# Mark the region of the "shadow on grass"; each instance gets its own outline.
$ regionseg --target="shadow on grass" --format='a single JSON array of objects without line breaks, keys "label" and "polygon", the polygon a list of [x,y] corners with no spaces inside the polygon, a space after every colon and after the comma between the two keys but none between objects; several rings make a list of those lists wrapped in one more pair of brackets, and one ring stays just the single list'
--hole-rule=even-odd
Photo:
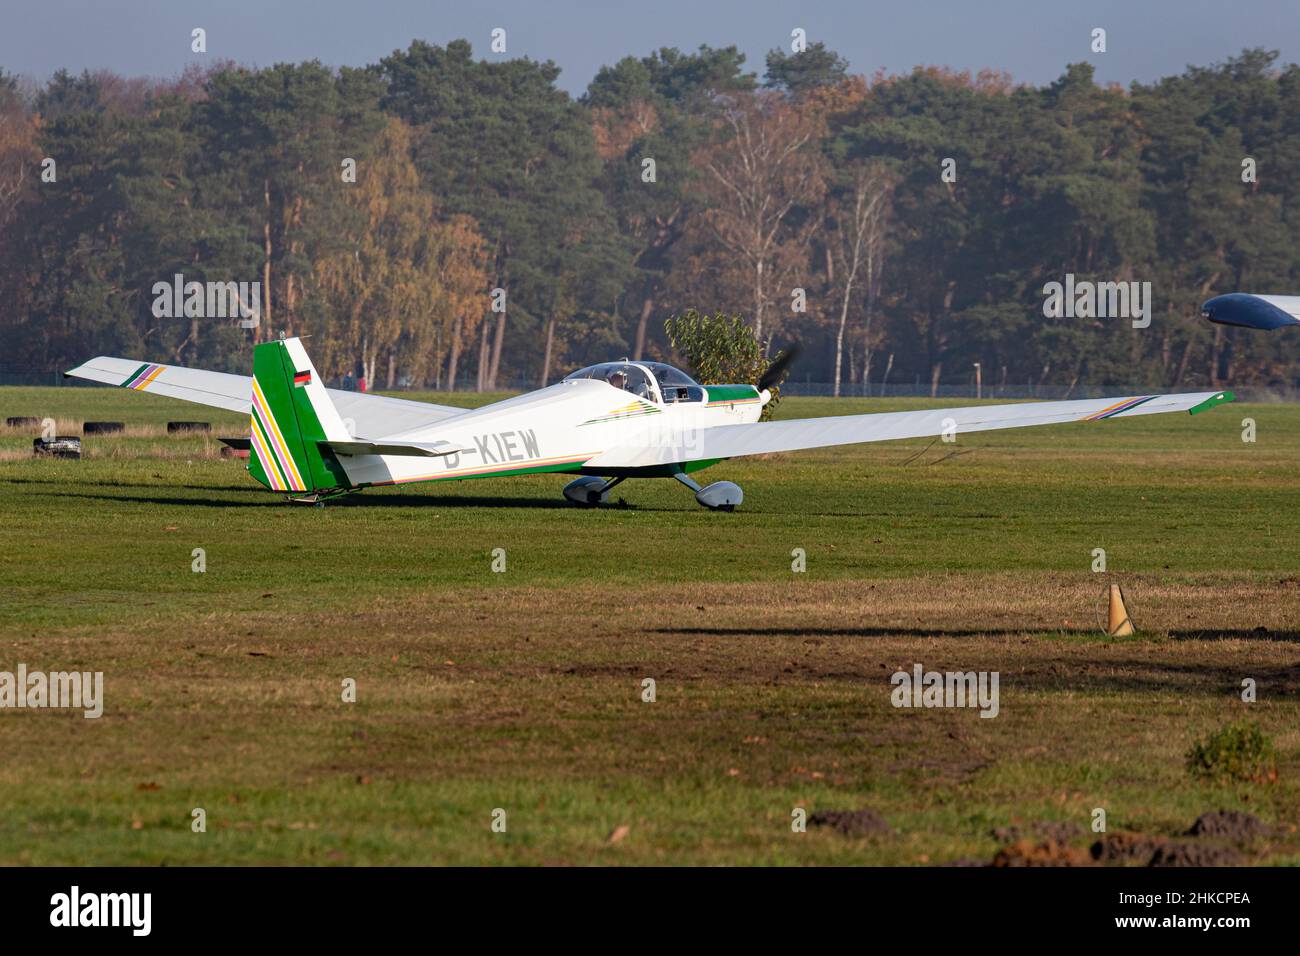
[{"label": "shadow on grass", "polygon": [[1069,637],[1098,637],[1095,632],[1088,630],[1066,630],[1038,631],[1031,629],[951,629],[871,627],[688,627],[652,629],[650,633],[724,637],[739,636],[778,637],[916,637],[924,638],[1001,637],[1009,636],[1026,637],[1045,633]]},{"label": "shadow on grass", "polygon": [[[254,489],[210,486],[167,486],[176,490],[243,493],[248,496],[239,499],[198,497],[191,495],[167,497],[162,494],[145,495],[47,491],[46,496],[106,502],[134,503],[184,507],[215,508],[315,507],[311,502],[294,502],[278,494]],[[364,509],[402,507],[568,509],[576,512],[583,510],[565,501],[547,498],[446,496],[411,494],[358,495],[327,500],[323,506],[330,508],[357,508]],[[634,510],[630,507],[618,510]]]},{"label": "shadow on grass", "polygon": [[154,482],[88,482],[66,481],[58,482],[44,479],[2,478],[0,484],[48,486],[54,488],[65,487],[70,484],[87,484],[108,488],[145,488],[153,490],[162,490],[169,489],[212,492],[233,492],[242,493],[260,490],[257,486],[248,483],[221,485],[205,484],[201,485],[168,483],[161,480]]},{"label": "shadow on grass", "polygon": [[[174,497],[135,495],[120,495],[65,492],[49,492],[46,497],[74,499],[107,503],[115,502],[203,508],[258,508],[273,507],[284,503],[273,499],[261,501],[247,500],[232,500],[220,498]],[[215,491],[220,489],[203,489]]]},{"label": "shadow on grass", "polygon": [[[1164,643],[1130,638],[1108,643],[1103,654],[1067,661],[1040,654],[1043,645],[1029,640],[968,650],[957,644],[925,651],[939,659],[931,662],[931,669],[1000,669],[1003,691],[1175,694],[1233,702],[1240,691],[1242,675],[1249,674],[1282,700],[1300,693],[1300,664],[1254,665],[1243,671],[1241,663],[1221,660],[1208,661],[1171,659],[1172,655],[1186,656],[1186,650]],[[1036,632],[1020,630],[881,628],[759,628],[661,628],[647,633],[727,638],[764,637],[847,637],[912,638],[928,641],[935,638],[1006,637],[1032,638]],[[886,683],[898,661],[836,659],[829,661],[771,661],[773,679]],[[1053,632],[1069,637],[1092,636],[1088,631]],[[1300,640],[1297,632],[1285,632],[1285,640]],[[707,674],[700,672],[692,677],[700,680]],[[1137,656],[1152,651],[1153,657]]]},{"label": "shadow on grass", "polygon": [[[634,511],[650,513],[678,513],[705,510],[685,505],[680,508],[642,505],[622,498],[591,509],[581,508],[563,498],[558,485],[555,496],[531,498],[457,494],[442,495],[374,489],[326,501],[330,507],[407,506],[567,509],[578,511]],[[162,498],[157,494],[148,496],[104,495],[51,491],[50,495],[156,504],[235,507],[259,506],[277,503],[278,495],[253,484],[200,485],[141,482],[57,482],[46,479],[20,478],[0,478],[0,484],[60,487],[77,484],[116,489],[145,488],[160,494],[169,490],[266,495],[268,502],[216,502],[185,498]],[[909,514],[881,511],[812,512],[798,505],[787,507],[768,503],[764,506],[748,507],[732,515],[719,513],[719,520],[740,521],[747,517],[779,518],[788,517],[800,520],[846,518],[866,520],[894,519],[928,521],[935,519],[1004,521],[1006,515],[985,513]]]},{"label": "shadow on grass", "polygon": [[1202,640],[1206,641],[1235,640],[1285,642],[1300,643],[1300,630],[1281,630],[1273,631],[1261,626],[1251,629],[1199,629],[1170,631],[1168,635],[1173,640]]},{"label": "shadow on grass", "polygon": [[368,494],[363,492],[326,502],[328,507],[437,507],[567,509],[575,511],[584,510],[559,497],[519,497],[455,495],[439,495],[424,493],[388,493]]},{"label": "shadow on grass", "polygon": [[[652,629],[650,633],[721,637],[744,636],[769,637],[908,637],[929,638],[1014,637],[1079,638],[1116,645],[1162,637],[1161,632],[1145,633],[1136,638],[1107,638],[1094,629],[975,628],[857,627],[795,627],[693,627]],[[1300,630],[1271,631],[1259,626],[1253,629],[1211,629],[1170,631],[1167,636],[1174,640],[1247,640],[1300,643]]]}]

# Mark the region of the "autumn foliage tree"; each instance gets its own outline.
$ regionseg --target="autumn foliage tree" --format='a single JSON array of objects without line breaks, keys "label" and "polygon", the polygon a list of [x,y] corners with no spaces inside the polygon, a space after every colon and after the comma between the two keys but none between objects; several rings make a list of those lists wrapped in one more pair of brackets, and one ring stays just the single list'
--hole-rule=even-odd
[{"label": "autumn foliage tree", "polygon": [[28,300],[20,266],[22,261],[23,229],[31,223],[29,205],[35,201],[41,159],[37,146],[38,118],[28,112],[23,103],[17,79],[0,69],[0,293],[7,293],[6,306],[13,314],[26,316]]},{"label": "autumn foliage tree", "polygon": [[330,369],[349,369],[354,361],[362,362],[368,380],[393,388],[400,371],[413,382],[430,385],[448,362],[448,377],[454,381],[464,343],[472,337],[487,311],[488,249],[469,216],[440,217],[432,196],[422,189],[411,155],[412,131],[401,119],[389,118],[369,158],[359,165],[355,183],[340,182],[333,188],[334,200],[356,214],[342,219],[349,224],[334,240],[335,250],[316,259],[315,274],[320,287],[316,310],[328,329],[323,359]]},{"label": "autumn foliage tree", "polygon": [[825,190],[823,167],[816,139],[820,132],[817,123],[780,93],[766,92],[730,96],[720,112],[714,141],[702,151],[698,163],[706,172],[699,184],[706,210],[702,218],[715,244],[703,254],[714,261],[714,269],[736,288],[745,290],[745,306],[756,337],[765,347],[781,324],[782,313],[777,307],[778,299],[789,297],[794,278],[808,275],[810,246],[819,222],[812,212]]},{"label": "autumn foliage tree", "polygon": [[[0,74],[0,372],[40,380],[100,353],[247,373],[255,341],[282,333],[309,335],[319,369],[332,378],[362,362],[372,383],[491,388],[550,382],[569,368],[626,355],[672,358],[658,320],[697,304],[741,316],[765,354],[798,339],[800,380],[931,389],[972,386],[977,364],[987,393],[1015,384],[1042,395],[1085,387],[1198,388],[1226,383],[1295,389],[1300,361],[1286,336],[1244,335],[1203,321],[1199,303],[1221,291],[1300,291],[1300,68],[1260,49],[1129,88],[1097,83],[1089,63],[1068,64],[1049,84],[1016,83],[1003,71],[960,72],[940,66],[860,76],[820,41],[795,54],[773,50],[760,77],[735,47],[656,50],[602,67],[578,99],[561,86],[556,64],[494,55],[479,58],[462,39],[439,46],[418,40],[369,67],[336,69],[313,61],[258,68],[211,61],[169,80],[59,70],[43,84]],[[259,281],[263,315],[252,332],[223,317],[154,315],[152,286],[177,274],[197,282]],[[1151,282],[1151,327],[1139,330],[1122,318],[1044,316],[1043,285],[1072,274],[1080,281]]]}]

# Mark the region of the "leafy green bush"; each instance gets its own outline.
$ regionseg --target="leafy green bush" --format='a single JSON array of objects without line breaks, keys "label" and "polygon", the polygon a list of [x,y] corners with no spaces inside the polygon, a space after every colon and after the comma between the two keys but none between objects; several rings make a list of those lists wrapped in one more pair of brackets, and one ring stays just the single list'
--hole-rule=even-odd
[{"label": "leafy green bush", "polygon": [[1186,755],[1188,770],[1195,776],[1218,780],[1229,779],[1257,782],[1273,782],[1277,777],[1275,749],[1272,741],[1255,722],[1243,720],[1228,725],[1195,742]]},{"label": "leafy green bush", "polygon": [[[679,316],[672,316],[665,321],[665,329],[670,346],[688,363],[693,377],[703,385],[757,383],[775,359],[764,356],[762,347],[747,324],[739,314],[727,315],[719,310],[713,317],[689,308]],[[778,383],[770,387],[772,398],[763,410],[762,419],[768,420],[780,399],[780,387]]]}]

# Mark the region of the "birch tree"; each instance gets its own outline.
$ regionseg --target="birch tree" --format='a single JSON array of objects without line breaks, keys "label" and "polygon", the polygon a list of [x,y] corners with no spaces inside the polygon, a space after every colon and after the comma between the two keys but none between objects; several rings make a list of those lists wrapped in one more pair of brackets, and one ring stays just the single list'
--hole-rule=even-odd
[{"label": "birch tree", "polygon": [[840,396],[844,347],[855,295],[864,304],[861,336],[865,343],[869,338],[875,297],[881,277],[886,224],[893,179],[882,164],[869,162],[857,164],[852,171],[847,187],[836,196],[832,204],[835,214],[835,224],[828,243],[834,265],[839,308],[836,328],[833,377],[835,398]]},{"label": "birch tree", "polygon": [[815,206],[825,190],[817,144],[818,125],[779,93],[760,92],[726,99],[718,122],[724,135],[706,151],[703,164],[707,174],[704,189],[708,209],[704,217],[719,245],[734,258],[735,268],[744,270],[755,337],[766,346],[774,329],[773,304],[791,276],[807,265],[808,246],[816,230],[816,216],[793,217],[796,208]]}]

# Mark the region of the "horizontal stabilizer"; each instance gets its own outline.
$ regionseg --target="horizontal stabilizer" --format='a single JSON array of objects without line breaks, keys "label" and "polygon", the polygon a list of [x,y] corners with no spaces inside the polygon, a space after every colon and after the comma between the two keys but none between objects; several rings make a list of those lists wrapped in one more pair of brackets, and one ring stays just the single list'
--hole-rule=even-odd
[{"label": "horizontal stabilizer", "polygon": [[[65,376],[141,391],[246,414],[252,411],[252,377],[100,355],[66,372]],[[423,428],[465,413],[467,409],[360,392],[326,389],[326,393],[351,433],[391,434]]]},{"label": "horizontal stabilizer", "polygon": [[338,455],[355,456],[376,455],[422,457],[444,457],[458,454],[467,450],[454,444],[442,441],[430,443],[391,443],[357,440],[353,441],[319,441],[318,445]]}]

